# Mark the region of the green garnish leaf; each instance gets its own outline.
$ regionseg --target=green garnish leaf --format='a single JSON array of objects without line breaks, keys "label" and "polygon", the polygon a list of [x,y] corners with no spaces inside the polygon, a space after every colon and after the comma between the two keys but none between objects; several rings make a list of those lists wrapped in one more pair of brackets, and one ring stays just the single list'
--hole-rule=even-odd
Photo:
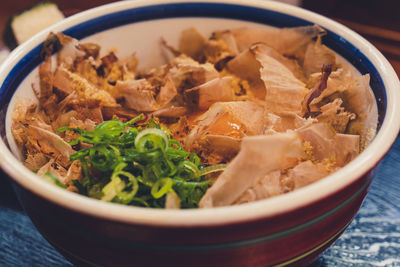
[{"label": "green garnish leaf", "polygon": [[224,170],[225,165],[218,165],[205,167],[201,165],[200,159],[196,154],[185,151],[179,142],[171,138],[169,130],[159,124],[155,118],[151,118],[146,124],[138,125],[136,124],[145,118],[142,114],[125,123],[117,119],[106,121],[96,126],[92,132],[79,128],[62,127],[58,129],[57,133],[68,131],[75,132],[79,136],[70,143],[75,145],[80,144],[85,144],[84,148],[69,156],[71,161],[80,160],[84,178],[80,184],[77,180],[75,185],[81,194],[106,201],[130,205],[146,207],[163,208],[167,194],[174,191],[180,199],[182,208],[196,208],[201,198],[209,187],[212,180],[205,180],[204,177],[207,173]]},{"label": "green garnish leaf", "polygon": [[152,196],[157,199],[162,197],[172,190],[173,180],[170,178],[163,178],[159,180],[152,186],[151,192]]},{"label": "green garnish leaf", "polygon": [[56,176],[49,172],[46,172],[44,176],[42,177],[49,182],[54,184],[61,188],[66,189],[65,185],[61,182],[59,180]]}]

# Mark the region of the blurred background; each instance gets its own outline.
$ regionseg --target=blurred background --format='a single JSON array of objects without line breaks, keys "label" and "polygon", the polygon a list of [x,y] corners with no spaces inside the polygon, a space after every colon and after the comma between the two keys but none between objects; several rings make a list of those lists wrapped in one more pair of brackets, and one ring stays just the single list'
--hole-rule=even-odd
[{"label": "blurred background", "polygon": [[400,22],[398,8],[399,0],[323,0],[303,0],[300,5],[307,9],[329,17],[347,26],[357,32],[368,40],[384,54],[389,60],[395,69],[398,75],[400,75]]}]

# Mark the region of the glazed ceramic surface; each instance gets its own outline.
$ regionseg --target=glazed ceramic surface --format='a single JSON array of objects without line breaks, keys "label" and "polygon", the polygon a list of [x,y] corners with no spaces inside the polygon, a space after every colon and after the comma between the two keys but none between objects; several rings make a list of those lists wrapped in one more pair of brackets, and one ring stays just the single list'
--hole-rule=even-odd
[{"label": "glazed ceramic surface", "polygon": [[[390,147],[398,133],[400,123],[399,110],[395,103],[400,101],[399,82],[392,68],[379,52],[365,40],[345,27],[318,15],[298,8],[274,2],[262,1],[200,1],[126,1],[97,8],[74,16],[37,35],[28,42],[16,49],[0,69],[1,133],[4,142],[0,143],[0,164],[15,183],[16,190],[21,202],[37,228],[61,253],[74,262],[92,265],[151,266],[163,265],[184,266],[255,266],[299,264],[306,264],[315,258],[342,233],[358,210],[369,188],[376,166]],[[214,30],[243,26],[262,28],[303,26],[318,24],[328,31],[323,40],[325,44],[351,63],[362,74],[369,73],[379,112],[378,132],[373,142],[352,162],[329,177],[291,193],[270,199],[244,205],[203,210],[161,210],[130,207],[102,202],[62,190],[39,179],[18,161],[18,153],[10,132],[11,119],[7,110],[12,110],[16,99],[23,97],[33,98],[32,85],[38,87],[37,65],[41,62],[39,55],[41,44],[49,31],[61,31],[80,40],[100,43],[103,52],[116,47],[118,56],[122,58],[136,52],[140,62],[139,68],[149,68],[165,62],[158,45],[161,37],[176,46],[181,30],[194,25],[201,33],[208,34]]]}]

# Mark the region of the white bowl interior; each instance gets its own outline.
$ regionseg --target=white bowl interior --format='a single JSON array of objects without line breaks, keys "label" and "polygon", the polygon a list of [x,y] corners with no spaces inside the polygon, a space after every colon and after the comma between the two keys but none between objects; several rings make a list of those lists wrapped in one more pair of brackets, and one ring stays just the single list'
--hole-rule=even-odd
[{"label": "white bowl interior", "polygon": [[[309,186],[284,195],[265,200],[238,206],[199,210],[159,210],[125,206],[103,202],[62,190],[39,179],[18,160],[18,151],[10,130],[11,122],[11,112],[14,108],[16,99],[25,98],[35,99],[32,89],[32,85],[39,89],[37,68],[30,73],[26,77],[20,84],[9,105],[6,120],[7,140],[13,155],[3,142],[0,143],[0,159],[3,169],[19,183],[35,193],[65,207],[95,216],[114,219],[119,221],[167,225],[195,225],[216,224],[241,221],[275,214],[294,209],[308,204],[336,191],[357,180],[360,176],[373,167],[389,148],[397,135],[400,124],[399,108],[394,104],[400,101],[400,85],[394,70],[382,55],[364,39],[347,28],[321,16],[298,8],[274,2],[262,1],[247,1],[246,5],[270,9],[289,14],[311,21],[339,34],[359,49],[372,62],[379,72],[387,91],[387,107],[385,119],[374,141],[354,160],[345,167],[333,174]],[[240,20],[220,18],[205,18],[185,17],[151,20],[125,25],[94,34],[81,40],[99,43],[104,53],[111,49],[117,48],[117,57],[124,58],[135,52],[140,62],[139,68],[147,69],[165,63],[159,47],[159,42],[161,37],[165,38],[169,44],[176,46],[181,31],[191,26],[195,27],[207,37],[213,30],[245,26],[256,28],[271,27],[262,24]],[[76,15],[37,35],[28,42],[16,49],[0,69],[0,81],[3,81],[13,65],[26,53],[43,41],[50,30],[55,31],[63,30],[91,18],[129,8],[151,4],[160,4],[166,1],[130,1],[113,4]],[[224,2],[243,4],[242,1],[233,0]]]}]

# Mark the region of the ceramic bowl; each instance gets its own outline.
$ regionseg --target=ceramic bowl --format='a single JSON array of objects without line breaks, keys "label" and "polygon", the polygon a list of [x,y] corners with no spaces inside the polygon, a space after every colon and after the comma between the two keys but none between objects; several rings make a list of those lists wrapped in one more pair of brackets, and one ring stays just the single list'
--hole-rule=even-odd
[{"label": "ceramic bowl", "polygon": [[[354,217],[367,193],[377,166],[396,138],[400,123],[400,85],[394,70],[380,52],[364,39],[344,26],[317,14],[295,7],[276,2],[227,0],[223,1],[182,1],[141,0],[119,2],[93,9],[73,16],[40,33],[16,49],[0,68],[0,84],[1,120],[0,165],[12,180],[21,203],[37,228],[46,239],[67,258],[74,263],[85,265],[120,266],[231,266],[304,265],[312,261],[340,236]],[[161,55],[156,53],[161,35],[174,46],[182,29],[195,25],[202,33],[209,33],[214,30],[242,26],[260,27],[290,27],[317,24],[328,30],[323,42],[350,62],[359,72],[371,74],[371,86],[376,97],[379,115],[378,132],[371,144],[353,161],[335,173],[313,184],[291,193],[258,202],[236,206],[199,210],[163,210],[132,207],[102,202],[60,189],[39,179],[18,161],[10,132],[10,118],[7,109],[12,109],[15,97],[21,95],[33,97],[31,84],[38,84],[37,68],[41,61],[39,54],[42,43],[50,30],[56,32],[61,31],[78,39],[90,40],[101,44],[103,51],[117,47],[119,57],[127,56],[135,50],[144,69],[160,63]]]}]

